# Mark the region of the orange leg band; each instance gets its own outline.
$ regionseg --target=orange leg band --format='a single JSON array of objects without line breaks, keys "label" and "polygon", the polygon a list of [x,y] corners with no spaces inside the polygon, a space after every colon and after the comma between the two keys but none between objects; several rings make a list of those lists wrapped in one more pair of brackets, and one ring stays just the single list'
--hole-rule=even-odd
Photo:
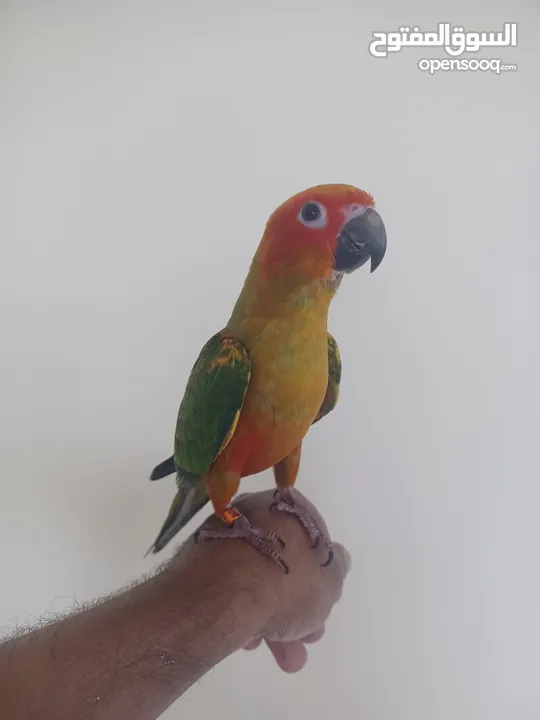
[{"label": "orange leg band", "polygon": [[227,508],[222,512],[221,517],[222,520],[229,525],[231,525],[239,518],[243,515],[235,508],[231,506]]}]

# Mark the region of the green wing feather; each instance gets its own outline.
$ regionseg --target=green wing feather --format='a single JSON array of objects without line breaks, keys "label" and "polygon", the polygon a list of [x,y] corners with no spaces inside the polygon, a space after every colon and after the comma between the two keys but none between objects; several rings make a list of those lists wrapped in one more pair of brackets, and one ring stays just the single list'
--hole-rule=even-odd
[{"label": "green wing feather", "polygon": [[328,332],[328,352],[329,374],[327,390],[322,404],[318,414],[315,419],[314,423],[321,419],[334,409],[338,401],[342,369],[340,355],[338,346],[332,335]]},{"label": "green wing feather", "polygon": [[175,435],[174,459],[176,467],[194,475],[202,475],[208,472],[213,462],[226,446],[233,435],[243,403],[251,375],[251,363],[247,351],[241,343],[234,339],[218,333],[210,339],[201,352],[192,370],[179,411]]},{"label": "green wing feather", "polygon": [[[219,333],[210,339],[201,352],[191,372],[179,411],[175,434],[174,463],[177,473],[177,492],[161,530],[149,551],[155,553],[161,550],[176,534],[209,500],[206,485],[202,476],[208,472],[213,462],[227,445],[234,433],[242,407],[251,375],[251,364],[247,351],[240,342]],[[159,471],[160,467],[166,466],[164,473],[169,470],[170,458],[155,469],[153,474],[155,478],[163,476]]]}]

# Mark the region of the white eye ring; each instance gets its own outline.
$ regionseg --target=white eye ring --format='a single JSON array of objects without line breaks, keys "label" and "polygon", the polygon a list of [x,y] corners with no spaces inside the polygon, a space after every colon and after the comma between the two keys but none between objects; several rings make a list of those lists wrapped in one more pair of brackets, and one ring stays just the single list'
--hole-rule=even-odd
[{"label": "white eye ring", "polygon": [[307,202],[309,203],[304,204],[300,211],[297,219],[307,227],[320,229],[325,227],[327,223],[327,212],[325,206],[318,202],[314,201]]}]

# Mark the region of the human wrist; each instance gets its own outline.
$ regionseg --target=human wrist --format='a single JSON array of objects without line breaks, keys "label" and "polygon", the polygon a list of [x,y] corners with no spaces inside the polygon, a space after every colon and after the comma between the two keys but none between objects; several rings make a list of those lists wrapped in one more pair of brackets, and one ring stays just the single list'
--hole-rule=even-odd
[{"label": "human wrist", "polygon": [[197,543],[190,536],[163,571],[166,593],[177,603],[179,617],[192,617],[196,613],[195,621],[200,624],[203,635],[208,631],[223,638],[230,653],[240,648],[251,638],[262,633],[278,607],[284,573],[241,541],[228,543],[213,541]]}]

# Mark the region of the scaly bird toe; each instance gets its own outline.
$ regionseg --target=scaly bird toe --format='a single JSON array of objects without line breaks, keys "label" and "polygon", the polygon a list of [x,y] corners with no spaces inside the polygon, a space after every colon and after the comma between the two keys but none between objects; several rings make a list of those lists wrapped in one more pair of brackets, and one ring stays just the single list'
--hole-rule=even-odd
[{"label": "scaly bird toe", "polygon": [[220,530],[200,530],[196,532],[194,537],[195,543],[201,540],[218,539],[242,539],[247,542],[260,553],[282,567],[287,574],[289,569],[280,552],[274,546],[286,547],[284,541],[276,533],[263,530],[263,529],[252,526],[244,516],[240,516],[229,526]]},{"label": "scaly bird toe", "polygon": [[329,565],[333,558],[334,554],[330,540],[322,530],[318,526],[307,509],[298,503],[295,499],[292,488],[286,488],[282,489],[278,489],[274,495],[276,501],[271,504],[269,509],[273,511],[284,512],[296,517],[307,531],[314,549],[321,544],[327,552],[328,556],[326,561],[323,566]]}]

